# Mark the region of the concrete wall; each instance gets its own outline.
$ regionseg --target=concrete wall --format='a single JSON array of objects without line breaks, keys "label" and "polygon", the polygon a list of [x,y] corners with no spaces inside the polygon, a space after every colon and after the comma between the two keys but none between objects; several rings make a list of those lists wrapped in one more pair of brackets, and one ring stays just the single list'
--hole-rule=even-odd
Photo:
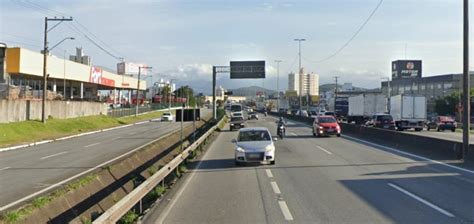
[{"label": "concrete wall", "polygon": [[[103,103],[93,102],[69,101],[47,101],[45,111],[47,116],[51,116],[54,118],[61,119],[78,117],[83,116],[98,115],[102,114],[107,115],[107,105]],[[16,122],[20,121],[41,119],[42,105],[41,100],[0,100],[0,123]]]}]

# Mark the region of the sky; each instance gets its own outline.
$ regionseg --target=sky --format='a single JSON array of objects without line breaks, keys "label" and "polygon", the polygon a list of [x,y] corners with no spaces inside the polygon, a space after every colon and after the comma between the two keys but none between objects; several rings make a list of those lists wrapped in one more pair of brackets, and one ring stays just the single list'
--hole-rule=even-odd
[{"label": "sky", "polygon": [[[229,65],[229,61],[244,60],[266,60],[266,80],[230,80],[228,74],[218,74],[218,84],[228,88],[256,85],[277,90],[277,66],[274,60],[280,60],[279,90],[287,89],[287,77],[289,72],[296,72],[298,68],[298,44],[294,38],[304,38],[301,62],[306,71],[320,74],[320,84],[334,83],[334,76],[339,76],[339,83],[351,82],[355,86],[369,88],[379,88],[381,79],[391,75],[391,61],[399,59],[419,59],[423,61],[423,76],[428,76],[462,72],[462,1],[446,0],[384,0],[371,19],[356,37],[340,52],[329,60],[318,62],[334,53],[349,40],[381,0],[308,0],[296,1],[224,0],[127,0],[0,0],[0,42],[6,42],[10,46],[19,46],[38,51],[42,48],[45,16],[73,16],[73,22],[64,22],[49,33],[49,43],[56,43],[66,37],[75,37],[74,41],[66,41],[52,51],[54,55],[62,56],[65,50],[72,55],[77,47],[82,47],[87,55],[91,55],[93,64],[115,69],[120,57],[129,62],[144,63],[153,67],[152,76],[146,80],[154,82],[162,78],[178,78],[177,85],[189,85],[199,92],[211,93],[212,65]],[[107,53],[96,46],[106,49]]]}]

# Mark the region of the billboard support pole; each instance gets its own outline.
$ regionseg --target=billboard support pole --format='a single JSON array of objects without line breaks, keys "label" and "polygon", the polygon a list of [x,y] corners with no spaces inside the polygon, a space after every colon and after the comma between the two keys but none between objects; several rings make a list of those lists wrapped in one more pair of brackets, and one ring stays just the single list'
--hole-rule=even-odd
[{"label": "billboard support pole", "polygon": [[466,158],[469,148],[469,142],[470,120],[470,85],[469,62],[469,4],[469,0],[464,0],[463,3],[463,137],[462,152],[460,156],[463,160]]}]

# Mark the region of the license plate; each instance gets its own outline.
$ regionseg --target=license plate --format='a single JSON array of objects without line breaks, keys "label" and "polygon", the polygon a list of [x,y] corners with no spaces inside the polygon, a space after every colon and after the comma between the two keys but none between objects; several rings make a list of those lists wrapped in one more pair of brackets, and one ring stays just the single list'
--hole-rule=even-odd
[{"label": "license plate", "polygon": [[382,126],[385,128],[389,128],[389,126],[387,125]]},{"label": "license plate", "polygon": [[248,158],[253,159],[260,158],[260,155],[258,154],[248,154]]},{"label": "license plate", "polygon": [[330,128],[326,131],[331,132],[335,131],[333,130],[335,129]]}]

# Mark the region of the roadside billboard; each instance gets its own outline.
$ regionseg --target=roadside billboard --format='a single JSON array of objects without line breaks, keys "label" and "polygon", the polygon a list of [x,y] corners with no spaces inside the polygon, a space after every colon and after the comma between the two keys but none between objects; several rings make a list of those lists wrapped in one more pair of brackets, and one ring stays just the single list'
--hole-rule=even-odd
[{"label": "roadside billboard", "polygon": [[392,61],[392,79],[397,79],[416,78],[421,78],[422,76],[422,61],[420,60],[398,60],[396,61]]},{"label": "roadside billboard", "polygon": [[[122,62],[117,64],[117,73],[120,75],[138,75],[139,71],[139,67],[145,67],[148,65],[139,63],[123,62]],[[148,69],[141,69],[140,73],[142,74],[140,75],[147,75]]]}]

